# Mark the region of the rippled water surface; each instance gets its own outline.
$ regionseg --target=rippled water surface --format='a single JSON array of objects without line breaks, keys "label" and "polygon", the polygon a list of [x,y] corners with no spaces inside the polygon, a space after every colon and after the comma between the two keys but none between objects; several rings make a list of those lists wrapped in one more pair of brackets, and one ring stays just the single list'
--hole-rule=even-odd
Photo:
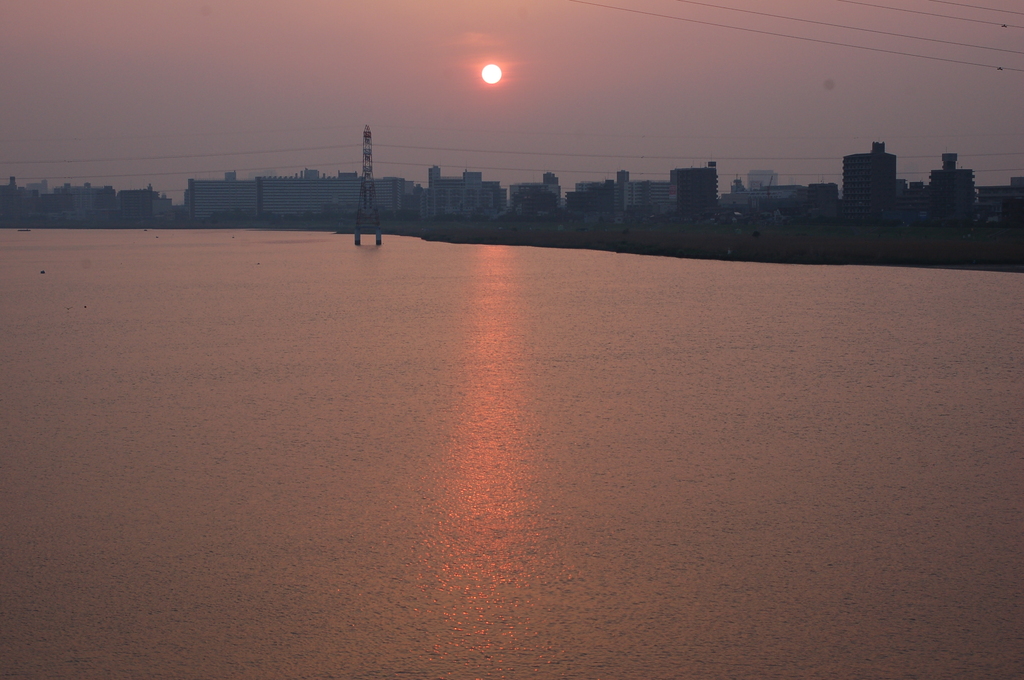
[{"label": "rippled water surface", "polygon": [[353,247],[351,235],[225,231],[0,231],[0,676],[40,678],[923,678],[1008,678],[1024,676],[1024,275],[894,268],[802,267],[678,260],[591,252],[440,244],[387,236],[382,247]]}]

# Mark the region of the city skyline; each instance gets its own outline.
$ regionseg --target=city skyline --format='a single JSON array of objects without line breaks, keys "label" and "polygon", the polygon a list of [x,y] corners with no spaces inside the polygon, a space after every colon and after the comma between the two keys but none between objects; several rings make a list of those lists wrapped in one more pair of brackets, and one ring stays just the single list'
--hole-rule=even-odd
[{"label": "city skyline", "polygon": [[[717,160],[723,179],[771,166],[787,182],[838,181],[842,157],[883,139],[900,159],[899,176],[925,181],[942,153],[954,152],[977,173],[977,184],[1001,184],[1024,172],[1021,73],[955,62],[1024,67],[1019,48],[1024,28],[987,21],[1012,20],[1013,3],[995,0],[986,5],[1003,13],[914,1],[905,7],[959,19],[903,13],[850,3],[792,0],[772,5],[773,18],[751,17],[726,8],[664,0],[624,3],[618,8],[649,12],[650,16],[565,1],[421,4],[397,0],[365,5],[311,1],[288,7],[269,2],[68,2],[11,3],[0,36],[0,55],[9,67],[0,77],[5,97],[0,104],[0,168],[28,182],[115,184],[131,189],[152,185],[180,202],[188,178],[213,178],[236,169],[240,177],[271,169],[287,175],[307,167],[349,171],[359,168],[358,133],[367,122],[375,131],[377,174],[422,179],[430,165],[484,172],[505,184],[540,181],[544,171],[557,172],[565,184],[614,178],[616,170],[629,169],[635,178],[657,179],[672,169]],[[479,78],[482,65],[493,61],[505,71],[500,83],[490,87]],[[898,36],[859,32],[850,28],[892,33]],[[812,20],[846,28],[807,25]]]}]

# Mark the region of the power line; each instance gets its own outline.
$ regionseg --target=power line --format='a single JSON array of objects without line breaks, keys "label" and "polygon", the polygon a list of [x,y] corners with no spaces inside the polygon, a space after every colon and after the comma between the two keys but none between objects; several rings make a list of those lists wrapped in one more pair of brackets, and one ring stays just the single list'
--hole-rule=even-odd
[{"label": "power line", "polygon": [[774,14],[745,9],[724,6],[692,0],[674,0],[679,3],[735,12],[808,24],[894,37],[985,50],[1024,55],[1024,51],[970,44],[953,41],[859,27],[801,18]]},{"label": "power line", "polygon": [[[266,170],[265,166],[245,168],[193,170],[114,174],[87,174],[38,177],[24,177],[18,178],[25,181],[56,180],[104,179],[141,178],[153,177],[190,176],[194,179],[196,175],[220,174],[225,172],[240,171],[244,172]],[[298,165],[278,166],[285,170],[304,168],[308,165]],[[324,163],[324,165],[342,165],[342,163],[332,163]]]},{"label": "power line", "polygon": [[1011,28],[1024,29],[1024,26],[986,20],[974,19],[917,10],[863,2],[858,0],[836,0],[839,2],[892,11],[896,11],[914,14],[943,18],[951,20],[961,21],[1005,28]]},{"label": "power line", "polygon": [[[831,135],[733,135],[716,136],[701,134],[691,134],[685,135],[605,133],[549,130],[512,130],[504,129],[458,128],[400,125],[375,125],[377,129],[392,130],[411,130],[433,132],[475,133],[493,135],[621,139],[720,140],[756,140],[760,141],[817,140],[859,140],[867,138],[862,135],[841,136]],[[254,135],[265,135],[276,132],[294,132],[327,131],[346,129],[361,129],[361,124],[319,127],[283,128],[229,132],[185,133],[136,136],[81,137],[59,138],[53,137],[25,139],[0,139],[0,143],[91,141],[119,141],[141,139],[176,139],[198,137]],[[1013,137],[1024,136],[1023,131],[996,133],[962,133],[915,135],[901,135],[900,139],[929,139]],[[66,161],[51,161],[58,164]],[[0,161],[12,163],[16,161]]]},{"label": "power line", "polygon": [[946,0],[929,0],[932,2],[949,5],[985,11],[1004,13],[1019,15],[1024,15],[1024,12],[1011,10],[986,7],[963,3],[953,2]]},{"label": "power line", "polygon": [[[379,148],[452,152],[457,153],[478,153],[504,155],[539,156],[550,156],[568,158],[586,158],[640,160],[735,160],[798,161],[824,161],[835,160],[836,156],[818,157],[798,157],[752,156],[730,157],[699,155],[666,155],[569,153],[542,151],[529,151],[426,146],[378,144]],[[973,154],[959,154],[965,157],[983,157],[1024,156],[1024,151],[1017,152],[1004,152]],[[911,156],[899,156],[906,159],[921,159],[936,158],[934,154]]]},{"label": "power line", "polygon": [[567,0],[574,3],[654,17],[745,32],[842,47],[874,52],[896,55],[984,68],[1019,72],[1024,74],[1024,69],[1020,68],[1008,67],[919,54],[852,44],[749,28],[655,13],[641,10],[601,4],[584,0]]},{"label": "power line", "polygon": [[333,150],[358,147],[360,144],[347,144],[343,145],[326,145],[311,147],[249,151],[197,154],[168,155],[162,156],[83,159],[36,160],[24,161],[2,161],[11,165],[67,164],[76,163],[95,163],[104,162],[127,161],[174,160],[204,158],[216,158],[230,156],[239,156],[308,151]]},{"label": "power line", "polygon": [[322,127],[284,128],[257,130],[235,130],[228,132],[205,132],[175,133],[89,137],[76,136],[70,137],[19,138],[10,138],[0,139],[0,143],[43,142],[72,142],[95,141],[118,141],[156,139],[174,139],[204,137],[233,136],[256,134],[261,135],[278,132],[293,132],[322,131],[344,129],[353,129],[360,126],[353,124],[348,125],[337,125]]},{"label": "power line", "polygon": [[[378,148],[400,149],[405,150],[525,156],[547,156],[565,158],[580,158],[638,160],[698,160],[708,159],[708,155],[690,155],[612,154],[494,149],[392,144],[377,144]],[[161,156],[119,158],[16,161],[5,161],[11,165],[33,165],[123,161],[150,161],[224,157],[329,150],[359,147],[359,143],[343,145],[324,145],[312,147],[281,148],[268,150]],[[795,157],[765,156],[716,157],[720,160],[805,161],[823,161],[834,160],[837,156]],[[1024,156],[1024,151],[969,154],[960,154],[965,157],[991,157]],[[900,156],[907,159],[922,159],[933,158],[934,154],[913,156]]]}]

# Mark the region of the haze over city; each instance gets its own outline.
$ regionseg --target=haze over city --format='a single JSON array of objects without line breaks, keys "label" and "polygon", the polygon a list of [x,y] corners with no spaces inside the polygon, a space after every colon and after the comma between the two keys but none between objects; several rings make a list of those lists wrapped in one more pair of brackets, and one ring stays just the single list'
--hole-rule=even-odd
[{"label": "haze over city", "polygon": [[[899,176],[924,181],[943,152],[956,152],[980,184],[1005,184],[1010,176],[1024,174],[1024,97],[1024,17],[1015,1],[989,0],[984,9],[926,0],[866,4],[834,0],[785,0],[766,6],[652,0],[590,4],[566,1],[430,2],[391,0],[362,3],[325,0],[295,2],[8,0],[2,3],[0,98],[0,170],[25,182],[115,184],[119,189],[152,186],[180,203],[188,178],[216,178],[235,170],[240,178],[271,171],[284,174],[315,166],[326,172],[359,170],[362,125],[374,126],[375,173],[425,181],[428,166],[478,170],[503,183],[540,181],[543,171],[558,172],[563,184],[614,177],[623,168],[639,179],[665,179],[669,170],[717,159],[723,192],[729,179],[760,167],[772,167],[784,183],[839,182],[843,155],[868,151],[872,141],[883,141],[899,158]],[[479,75],[489,62],[502,67],[502,81],[490,86]],[[728,11],[727,6],[786,18]]]},{"label": "haze over city", "polygon": [[0,0],[0,675],[37,680],[251,678],[625,680],[1024,679],[1024,350],[1024,8],[1020,0],[292,0]]}]

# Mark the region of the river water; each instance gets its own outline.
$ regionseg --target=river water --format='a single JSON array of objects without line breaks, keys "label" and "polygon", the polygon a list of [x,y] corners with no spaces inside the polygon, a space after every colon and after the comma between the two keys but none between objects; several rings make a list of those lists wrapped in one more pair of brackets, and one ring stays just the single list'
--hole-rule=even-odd
[{"label": "river water", "polygon": [[986,272],[705,262],[592,252],[441,244],[385,235],[383,247],[353,247],[351,235],[225,231],[0,231],[0,676],[38,678],[739,678],[1007,678],[1024,676],[1024,275]]}]

